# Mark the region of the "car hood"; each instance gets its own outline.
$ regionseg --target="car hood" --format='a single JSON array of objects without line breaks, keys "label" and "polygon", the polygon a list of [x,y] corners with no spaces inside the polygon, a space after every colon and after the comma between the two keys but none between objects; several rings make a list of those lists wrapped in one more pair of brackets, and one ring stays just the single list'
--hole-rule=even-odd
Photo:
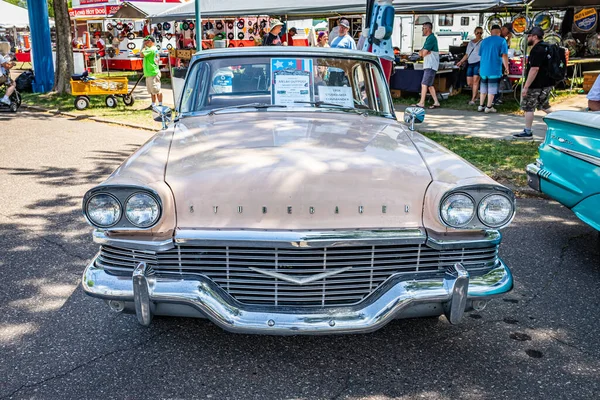
[{"label": "car hood", "polygon": [[402,126],[395,120],[342,113],[288,113],[270,112],[219,113],[213,116],[187,117],[178,121],[173,137],[166,172],[166,181],[174,193],[178,229],[301,229],[413,228],[422,226],[422,211],[424,196],[431,177],[421,157]]}]

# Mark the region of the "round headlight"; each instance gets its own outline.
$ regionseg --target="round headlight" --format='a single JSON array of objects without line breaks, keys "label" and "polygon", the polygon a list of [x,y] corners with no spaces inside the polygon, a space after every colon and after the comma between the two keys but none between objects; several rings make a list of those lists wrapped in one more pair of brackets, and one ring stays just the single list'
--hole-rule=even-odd
[{"label": "round headlight", "polygon": [[99,227],[109,227],[114,225],[121,219],[121,206],[118,200],[110,194],[97,194],[88,201],[86,209],[86,214],[91,223]]},{"label": "round headlight", "polygon": [[444,200],[441,206],[441,217],[446,224],[452,227],[460,227],[466,225],[473,217],[475,210],[474,202],[471,197],[463,194],[452,194]]},{"label": "round headlight", "polygon": [[156,200],[150,195],[142,193],[139,193],[132,196],[127,200],[125,208],[125,214],[128,220],[135,226],[145,228],[155,224],[159,217],[159,206]]},{"label": "round headlight", "polygon": [[514,209],[512,201],[506,197],[502,195],[493,194],[486,197],[480,202],[478,209],[478,215],[481,222],[488,226],[496,228],[505,225],[512,217]]}]

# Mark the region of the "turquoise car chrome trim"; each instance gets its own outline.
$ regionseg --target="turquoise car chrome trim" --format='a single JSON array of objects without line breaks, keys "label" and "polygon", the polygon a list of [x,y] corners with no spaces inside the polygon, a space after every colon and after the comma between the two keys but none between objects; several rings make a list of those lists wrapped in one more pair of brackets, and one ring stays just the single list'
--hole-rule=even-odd
[{"label": "turquoise car chrome trim", "polygon": [[600,157],[597,157],[589,155],[562,147],[554,145],[550,145],[550,147],[551,147],[566,154],[571,155],[577,158],[590,163],[597,166],[600,166]]}]

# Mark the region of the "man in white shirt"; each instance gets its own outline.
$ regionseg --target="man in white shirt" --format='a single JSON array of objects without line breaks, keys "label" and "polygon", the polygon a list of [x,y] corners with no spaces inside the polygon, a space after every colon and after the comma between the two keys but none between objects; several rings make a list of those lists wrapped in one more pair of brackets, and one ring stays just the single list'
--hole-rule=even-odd
[{"label": "man in white shirt", "polygon": [[348,34],[350,26],[349,21],[345,19],[341,19],[338,24],[339,28],[339,32],[338,37],[334,38],[331,42],[330,46],[333,48],[343,48],[347,49],[356,50],[357,49],[356,44],[353,38]]},{"label": "man in white shirt", "polygon": [[6,57],[0,56],[0,85],[5,84],[7,85],[6,93],[5,93],[4,97],[0,98],[0,103],[7,105],[11,105],[10,97],[15,90],[16,85],[14,81],[10,77],[10,68],[12,68],[11,58],[7,56]]},{"label": "man in white shirt", "polygon": [[590,111],[600,111],[600,75],[599,75],[596,80],[593,86],[589,92],[587,96],[588,102],[588,107]]}]

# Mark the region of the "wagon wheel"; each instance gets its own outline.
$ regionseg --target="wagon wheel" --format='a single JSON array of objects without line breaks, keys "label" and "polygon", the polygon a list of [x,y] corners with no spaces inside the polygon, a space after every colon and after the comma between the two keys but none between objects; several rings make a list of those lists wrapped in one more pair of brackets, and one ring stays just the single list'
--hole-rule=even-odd
[{"label": "wagon wheel", "polygon": [[116,108],[118,104],[117,98],[115,96],[111,95],[110,95],[106,97],[105,102],[106,106],[110,108]]},{"label": "wagon wheel", "polygon": [[74,102],[74,105],[77,110],[84,110],[89,107],[90,103],[89,97],[85,96],[77,96]]},{"label": "wagon wheel", "polygon": [[19,106],[15,103],[14,102],[10,104],[9,108],[10,112],[15,113],[18,111]]},{"label": "wagon wheel", "polygon": [[123,97],[123,103],[127,106],[131,106],[134,104],[135,100],[133,95],[128,94],[124,96]]}]

